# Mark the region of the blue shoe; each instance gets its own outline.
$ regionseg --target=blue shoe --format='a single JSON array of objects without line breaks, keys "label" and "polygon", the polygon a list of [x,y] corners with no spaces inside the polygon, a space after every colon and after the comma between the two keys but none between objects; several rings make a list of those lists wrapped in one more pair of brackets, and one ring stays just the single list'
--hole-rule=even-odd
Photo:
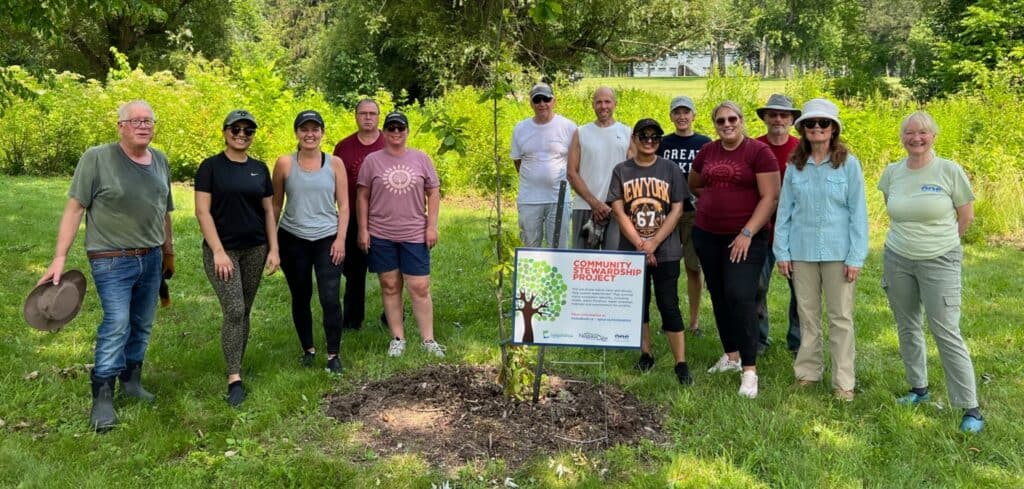
[{"label": "blue shoe", "polygon": [[960,431],[964,433],[977,433],[982,431],[985,423],[983,419],[980,419],[970,415],[965,414],[960,425]]},{"label": "blue shoe", "polygon": [[909,406],[915,406],[921,403],[930,401],[930,393],[926,393],[922,395],[917,394],[912,391],[901,397],[897,398],[896,403],[900,405]]}]

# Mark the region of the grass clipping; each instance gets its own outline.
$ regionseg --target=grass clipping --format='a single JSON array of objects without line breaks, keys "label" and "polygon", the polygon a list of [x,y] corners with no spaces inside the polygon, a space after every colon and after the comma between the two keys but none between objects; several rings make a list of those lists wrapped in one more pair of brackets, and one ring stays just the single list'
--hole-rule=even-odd
[{"label": "grass clipping", "polygon": [[328,395],[326,411],[328,416],[342,422],[358,421],[364,423],[359,438],[382,456],[405,453],[417,453],[435,466],[453,468],[474,460],[501,459],[513,467],[531,458],[567,449],[594,451],[620,444],[632,444],[642,439],[663,442],[661,416],[658,410],[642,404],[633,396],[614,386],[551,377],[549,390],[539,403],[515,401],[503,395],[501,387],[494,382],[497,372],[492,366],[434,365],[361,386],[352,392]]}]

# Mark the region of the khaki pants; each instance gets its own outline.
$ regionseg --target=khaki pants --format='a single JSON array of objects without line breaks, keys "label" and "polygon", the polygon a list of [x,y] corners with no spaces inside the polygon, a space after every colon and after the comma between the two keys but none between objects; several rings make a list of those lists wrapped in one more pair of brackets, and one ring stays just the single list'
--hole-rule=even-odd
[{"label": "khaki pants", "polygon": [[799,380],[822,381],[824,367],[821,299],[824,292],[829,324],[829,341],[832,364],[832,388],[852,391],[855,386],[855,340],[853,314],[855,283],[846,282],[843,262],[806,262],[794,261],[792,273],[800,321],[801,339],[799,350],[794,365],[795,376]]}]

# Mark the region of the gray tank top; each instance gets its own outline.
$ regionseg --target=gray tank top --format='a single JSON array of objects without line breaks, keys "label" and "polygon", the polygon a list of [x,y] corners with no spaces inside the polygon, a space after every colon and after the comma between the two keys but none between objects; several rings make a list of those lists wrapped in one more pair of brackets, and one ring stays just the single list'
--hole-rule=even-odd
[{"label": "gray tank top", "polygon": [[290,172],[285,182],[286,205],[279,223],[281,228],[300,238],[313,241],[337,234],[338,217],[335,194],[335,177],[331,162],[331,156],[323,153],[324,164],[316,171],[303,171],[298,164],[297,153],[293,153]]}]

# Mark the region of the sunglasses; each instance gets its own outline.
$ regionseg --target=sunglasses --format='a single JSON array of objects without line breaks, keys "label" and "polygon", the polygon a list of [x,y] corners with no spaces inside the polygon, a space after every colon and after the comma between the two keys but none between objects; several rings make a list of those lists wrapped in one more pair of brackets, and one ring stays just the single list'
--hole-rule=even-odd
[{"label": "sunglasses", "polygon": [[402,132],[406,130],[406,127],[401,125],[389,125],[384,128],[384,131],[389,132]]},{"label": "sunglasses", "polygon": [[740,120],[738,116],[729,116],[727,117],[721,117],[714,120],[715,124],[720,126],[726,124],[727,122],[730,124],[736,124]]},{"label": "sunglasses", "polygon": [[823,129],[828,128],[832,125],[833,121],[829,119],[819,118],[821,119],[807,119],[801,122],[802,127],[806,129],[811,129],[817,127]]},{"label": "sunglasses", "polygon": [[536,96],[532,98],[532,103],[536,104],[543,103],[547,103],[551,102],[554,98],[541,95]]},{"label": "sunglasses", "polygon": [[256,132],[256,128],[250,127],[230,126],[229,128],[232,135],[236,136],[243,132],[246,136],[253,136]]},{"label": "sunglasses", "polygon": [[662,136],[655,134],[642,134],[637,136],[638,141],[645,143],[654,143],[662,141]]}]

